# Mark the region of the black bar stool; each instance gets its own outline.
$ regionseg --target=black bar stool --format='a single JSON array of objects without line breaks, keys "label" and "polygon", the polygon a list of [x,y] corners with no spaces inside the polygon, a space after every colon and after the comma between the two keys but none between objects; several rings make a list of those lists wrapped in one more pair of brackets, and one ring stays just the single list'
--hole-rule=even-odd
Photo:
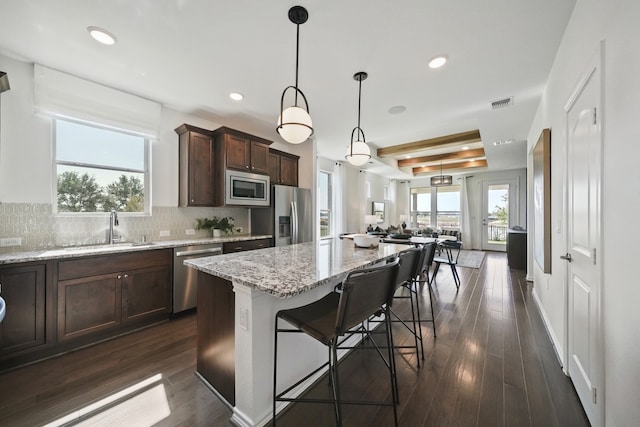
[{"label": "black bar stool", "polygon": [[435,278],[441,264],[446,264],[450,266],[453,277],[457,290],[459,290],[460,284],[460,278],[456,268],[460,252],[463,243],[459,241],[453,241],[445,240],[440,243],[440,247],[442,251],[441,255],[432,259],[435,265],[433,274],[430,283],[435,282]]},{"label": "black bar stool", "polygon": [[[321,299],[301,307],[279,311],[275,317],[273,396],[273,426],[276,426],[276,401],[289,402],[333,403],[336,421],[337,426],[342,426],[341,404],[373,405],[378,406],[392,406],[395,424],[397,427],[397,416],[396,405],[397,399],[393,367],[393,354],[390,315],[389,310],[396,286],[396,280],[400,261],[396,258],[394,262],[377,267],[351,271],[343,281],[341,292],[332,291]],[[386,346],[388,350],[387,361],[378,347],[378,351],[388,368],[392,397],[391,402],[376,402],[360,400],[346,401],[340,399],[337,351],[340,337],[344,337],[351,329],[360,325],[377,312],[384,314],[386,329]],[[276,391],[277,377],[277,367],[278,333],[304,333],[328,347],[329,353],[328,361],[280,393]],[[300,397],[285,397],[289,392],[324,368],[328,368],[330,381],[332,387],[333,399],[315,399]],[[279,327],[280,318],[294,327]],[[358,332],[368,334],[367,330]]]}]

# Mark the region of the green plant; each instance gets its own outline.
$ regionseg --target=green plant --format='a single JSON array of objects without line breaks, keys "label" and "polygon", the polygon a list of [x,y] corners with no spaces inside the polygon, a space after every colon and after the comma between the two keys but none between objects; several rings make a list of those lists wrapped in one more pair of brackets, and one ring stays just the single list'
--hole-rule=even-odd
[{"label": "green plant", "polygon": [[235,218],[229,217],[225,217],[219,218],[215,216],[212,218],[198,218],[196,228],[199,229],[219,229],[226,234],[233,232],[234,226],[233,222]]}]

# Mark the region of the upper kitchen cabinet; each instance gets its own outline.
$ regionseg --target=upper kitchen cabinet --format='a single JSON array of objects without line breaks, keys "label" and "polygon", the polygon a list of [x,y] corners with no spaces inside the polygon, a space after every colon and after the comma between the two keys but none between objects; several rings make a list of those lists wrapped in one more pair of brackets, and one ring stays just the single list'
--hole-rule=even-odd
[{"label": "upper kitchen cabinet", "polygon": [[269,145],[273,142],[249,134],[225,127],[221,127],[212,133],[216,144],[216,155],[219,156],[217,165],[222,167],[222,169],[232,169],[261,174],[268,174],[267,162],[269,150]]},{"label": "upper kitchen cabinet", "polygon": [[298,187],[298,164],[299,156],[272,149],[269,149],[268,167],[271,183],[274,184],[294,186]]},{"label": "upper kitchen cabinet", "polygon": [[175,129],[179,136],[179,203],[180,207],[191,206],[214,206],[214,173],[215,163],[213,137],[211,131],[184,124]]}]

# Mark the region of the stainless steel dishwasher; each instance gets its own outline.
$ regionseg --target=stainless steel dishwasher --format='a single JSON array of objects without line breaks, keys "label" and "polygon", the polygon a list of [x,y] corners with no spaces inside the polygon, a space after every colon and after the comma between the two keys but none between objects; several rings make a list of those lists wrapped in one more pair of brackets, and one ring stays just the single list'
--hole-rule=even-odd
[{"label": "stainless steel dishwasher", "polygon": [[196,307],[197,295],[197,271],[183,264],[184,260],[199,257],[205,257],[222,254],[222,243],[208,244],[194,245],[174,248],[174,256],[173,305],[173,313],[175,314]]}]

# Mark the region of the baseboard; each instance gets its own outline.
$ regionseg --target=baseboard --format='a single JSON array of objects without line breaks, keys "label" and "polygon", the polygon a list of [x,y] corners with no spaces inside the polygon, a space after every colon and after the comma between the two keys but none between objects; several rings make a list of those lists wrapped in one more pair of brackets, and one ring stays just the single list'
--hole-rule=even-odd
[{"label": "baseboard", "polygon": [[552,344],[553,349],[559,364],[565,374],[567,374],[564,364],[564,353],[558,339],[550,325],[547,315],[539,299],[537,294],[534,289],[532,293],[535,306],[542,319],[545,330]]}]

